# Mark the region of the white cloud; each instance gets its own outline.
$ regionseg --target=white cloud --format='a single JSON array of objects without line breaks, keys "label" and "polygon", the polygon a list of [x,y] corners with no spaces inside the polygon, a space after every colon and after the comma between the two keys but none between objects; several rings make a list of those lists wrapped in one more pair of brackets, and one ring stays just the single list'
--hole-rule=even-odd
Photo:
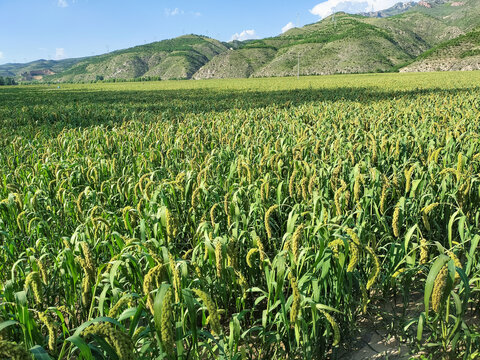
[{"label": "white cloud", "polygon": [[240,33],[236,33],[231,37],[230,41],[238,40],[241,41],[258,38],[256,34],[255,30],[251,29],[253,30],[245,30]]},{"label": "white cloud", "polygon": [[65,58],[65,52],[64,48],[56,48],[55,58],[56,60],[60,60]]},{"label": "white cloud", "polygon": [[0,59],[4,58],[4,56],[3,52],[0,51]]},{"label": "white cloud", "polygon": [[386,9],[394,5],[399,2],[418,1],[420,0],[327,0],[315,6],[309,11],[314,15],[324,18],[336,12],[343,11],[349,13],[355,13],[373,11],[377,11]]},{"label": "white cloud", "polygon": [[184,11],[178,8],[173,9],[165,8],[165,15],[168,16],[173,16],[180,15],[184,14]]},{"label": "white cloud", "polygon": [[62,7],[63,8],[68,7],[68,4],[66,0],[58,0],[57,5],[58,7]]},{"label": "white cloud", "polygon": [[294,22],[290,22],[283,27],[282,28],[282,33],[284,33],[289,30],[295,27],[293,23]]}]

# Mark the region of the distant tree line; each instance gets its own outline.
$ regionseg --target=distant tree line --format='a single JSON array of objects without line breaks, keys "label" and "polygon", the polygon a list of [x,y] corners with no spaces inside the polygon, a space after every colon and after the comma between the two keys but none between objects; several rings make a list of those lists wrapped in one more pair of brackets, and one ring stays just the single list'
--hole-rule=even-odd
[{"label": "distant tree line", "polygon": [[[50,80],[46,81],[29,81],[21,82],[22,85],[34,85],[39,83],[48,85],[69,84],[78,84],[99,83],[112,83],[139,82],[158,81],[162,81],[162,78],[159,76],[149,76],[133,78],[128,79],[118,78],[112,78],[106,79],[101,75],[97,75],[95,80],[76,81],[54,81]],[[186,80],[183,78],[172,78],[168,80]]]},{"label": "distant tree line", "polygon": [[128,79],[122,79],[114,78],[106,79],[105,80],[103,76],[97,76],[95,83],[96,82],[103,82],[107,83],[118,82],[134,82],[155,81],[161,81],[161,77],[159,76],[152,76],[140,77]]},{"label": "distant tree line", "polygon": [[17,85],[17,84],[13,78],[8,77],[4,77],[0,76],[0,86],[11,85]]},{"label": "distant tree line", "polygon": [[[40,83],[52,85],[53,84],[65,83],[72,84],[98,83],[113,83],[120,82],[118,83],[131,82],[139,82],[156,81],[160,81],[162,80],[160,76],[149,76],[132,78],[128,79],[120,78],[111,78],[105,79],[104,75],[96,75],[95,80],[73,81],[72,80],[66,81],[44,81]],[[25,82],[26,85],[31,84],[35,84],[39,82]],[[171,79],[174,80],[183,80],[181,79]]]}]

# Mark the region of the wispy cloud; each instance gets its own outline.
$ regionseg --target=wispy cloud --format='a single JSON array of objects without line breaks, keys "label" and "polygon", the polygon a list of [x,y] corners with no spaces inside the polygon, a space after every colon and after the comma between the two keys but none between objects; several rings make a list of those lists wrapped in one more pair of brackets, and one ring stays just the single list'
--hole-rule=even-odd
[{"label": "wispy cloud", "polygon": [[245,30],[240,33],[237,33],[233,34],[230,40],[231,41],[237,40],[241,41],[258,38],[258,36],[256,34],[255,30],[251,29],[252,30]]},{"label": "wispy cloud", "polygon": [[343,11],[349,13],[355,13],[371,11],[377,11],[386,9],[394,5],[399,2],[418,1],[420,0],[327,0],[327,1],[320,3],[313,7],[310,11],[313,15],[317,15],[321,18],[324,18],[336,12]]},{"label": "wispy cloud", "polygon": [[289,30],[295,27],[293,23],[294,22],[290,22],[283,27],[282,28],[282,33],[284,33]]},{"label": "wispy cloud", "polygon": [[184,14],[184,11],[178,8],[173,9],[167,8],[165,8],[165,15],[168,16],[173,16],[180,15]]},{"label": "wispy cloud", "polygon": [[56,60],[60,60],[65,58],[65,52],[64,48],[56,48],[55,58]]},{"label": "wispy cloud", "polygon": [[57,2],[57,6],[60,7],[64,8],[68,7],[68,2],[65,0],[58,0]]},{"label": "wispy cloud", "polygon": [[0,51],[0,59],[4,58],[4,56],[3,52]]}]

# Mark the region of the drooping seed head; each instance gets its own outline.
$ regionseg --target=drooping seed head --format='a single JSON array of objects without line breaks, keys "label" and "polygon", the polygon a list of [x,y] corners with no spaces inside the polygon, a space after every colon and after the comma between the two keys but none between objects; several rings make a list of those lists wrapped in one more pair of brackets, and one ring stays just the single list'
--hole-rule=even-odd
[{"label": "drooping seed head", "polygon": [[392,227],[394,235],[394,236],[398,238],[399,236],[399,222],[400,212],[400,208],[399,204],[397,204],[394,210],[392,223]]},{"label": "drooping seed head", "polygon": [[427,240],[423,239],[420,242],[420,259],[419,261],[420,265],[423,265],[427,263],[428,259],[428,245]]},{"label": "drooping seed head", "polygon": [[173,356],[175,352],[175,339],[174,334],[173,315],[173,308],[172,304],[173,300],[173,291],[171,286],[165,294],[162,305],[161,320],[161,336],[162,344],[166,351],[170,356]]},{"label": "drooping seed head", "polygon": [[246,259],[247,265],[251,268],[253,267],[252,258],[255,253],[259,251],[259,249],[257,248],[251,248],[247,254]]},{"label": "drooping seed head", "polygon": [[25,287],[31,289],[33,293],[35,300],[37,304],[41,304],[43,302],[42,299],[43,286],[38,272],[30,272],[27,276],[25,282]]},{"label": "drooping seed head", "polygon": [[332,346],[335,346],[339,344],[340,340],[340,332],[339,327],[332,315],[323,310],[321,310],[322,313],[325,317],[331,326],[334,333],[334,337]]},{"label": "drooping seed head", "polygon": [[298,226],[292,237],[291,248],[294,258],[295,263],[299,262],[298,261],[299,253],[299,248],[303,232],[305,225],[301,224],[302,225]]},{"label": "drooping seed head", "polygon": [[277,203],[269,208],[265,214],[265,226],[268,238],[272,238],[272,229],[270,223],[270,219],[273,213],[278,207]]},{"label": "drooping seed head", "polygon": [[434,286],[432,294],[432,308],[435,312],[439,312],[442,306],[445,295],[445,291],[447,286],[448,270],[448,265],[444,265],[437,275],[434,282]]},{"label": "drooping seed head", "polygon": [[296,278],[292,276],[290,279],[290,282],[292,289],[293,300],[290,311],[290,321],[292,325],[296,323],[301,309],[301,296],[299,291],[298,284]]},{"label": "drooping seed head", "polygon": [[215,303],[214,303],[209,295],[203,291],[198,289],[193,289],[194,293],[199,297],[207,308],[207,309],[209,313],[209,323],[212,330],[215,334],[219,335],[221,332],[220,318],[217,311]]},{"label": "drooping seed head", "polygon": [[369,275],[368,280],[366,287],[366,290],[369,290],[373,285],[376,281],[379,275],[380,271],[380,265],[378,257],[375,253],[372,248],[371,248],[367,246],[365,248],[369,253],[372,259],[372,268]]}]

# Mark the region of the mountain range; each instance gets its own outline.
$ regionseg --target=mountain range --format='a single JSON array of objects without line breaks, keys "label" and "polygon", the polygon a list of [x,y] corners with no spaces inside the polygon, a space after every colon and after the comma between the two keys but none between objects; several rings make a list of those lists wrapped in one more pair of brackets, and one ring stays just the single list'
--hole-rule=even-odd
[{"label": "mountain range", "polygon": [[467,70],[480,69],[480,0],[423,0],[418,2],[399,3],[391,8],[381,11],[358,14],[337,13],[313,24],[291,29],[281,35],[257,40],[224,42],[198,35],[188,35],[100,55],[74,59],[56,60],[40,60],[25,64],[10,64],[0,65],[0,76],[14,77],[18,81],[81,82],[100,80],[126,80],[138,78],[148,78],[162,80],[183,79],[235,78],[353,73],[404,71]]}]

